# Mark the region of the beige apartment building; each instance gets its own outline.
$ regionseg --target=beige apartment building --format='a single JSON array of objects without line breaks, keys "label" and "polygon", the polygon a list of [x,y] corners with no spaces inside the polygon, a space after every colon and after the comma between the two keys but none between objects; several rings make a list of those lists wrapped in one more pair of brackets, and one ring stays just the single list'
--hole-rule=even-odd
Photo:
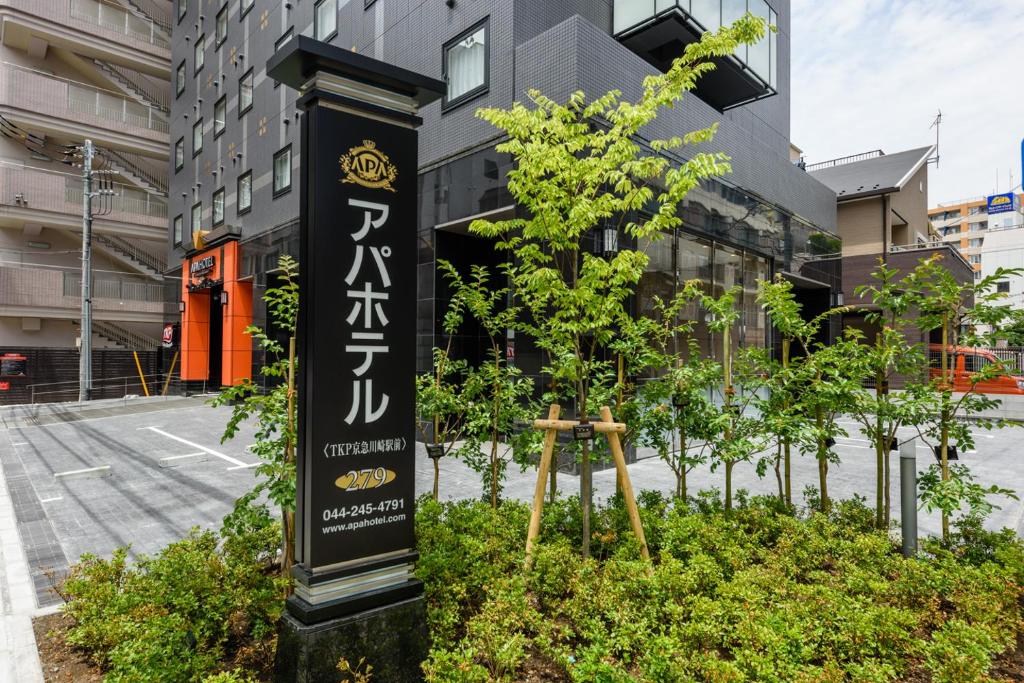
[{"label": "beige apartment building", "polygon": [[167,179],[169,164],[170,43],[172,2],[161,0],[0,0],[0,261],[0,354],[40,349],[76,349],[80,308],[83,189],[81,159],[68,153],[89,138],[99,151],[94,167],[104,170],[113,194],[93,202],[94,348],[144,349],[157,347],[167,313],[164,302],[167,239]]}]

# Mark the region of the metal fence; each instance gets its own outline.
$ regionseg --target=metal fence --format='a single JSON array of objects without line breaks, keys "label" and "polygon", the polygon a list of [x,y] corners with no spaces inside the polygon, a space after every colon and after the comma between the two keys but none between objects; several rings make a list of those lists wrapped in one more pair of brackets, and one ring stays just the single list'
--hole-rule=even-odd
[{"label": "metal fence", "polygon": [[[207,393],[205,383],[200,389],[193,388],[187,392],[185,386],[178,375],[171,375],[169,379],[167,373],[153,373],[140,376],[139,374],[114,377],[97,377],[93,379],[92,400],[121,399],[126,403],[129,399],[146,396],[147,390],[150,397],[172,397],[186,395],[199,395]],[[77,402],[79,393],[79,380],[28,384],[28,400],[29,404]]]},{"label": "metal fence", "polygon": [[989,351],[1005,365],[1015,370],[1019,370],[1024,369],[1024,347],[997,347],[986,349]]}]

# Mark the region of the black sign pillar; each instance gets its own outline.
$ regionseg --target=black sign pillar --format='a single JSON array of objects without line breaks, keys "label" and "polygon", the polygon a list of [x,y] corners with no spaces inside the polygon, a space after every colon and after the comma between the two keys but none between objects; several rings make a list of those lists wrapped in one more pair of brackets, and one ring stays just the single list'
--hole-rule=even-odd
[{"label": "black sign pillar", "polygon": [[338,659],[373,664],[375,681],[416,680],[427,643],[421,583],[414,577],[415,361],[415,300],[418,108],[441,97],[444,83],[300,35],[267,63],[269,76],[299,91],[298,107],[302,108],[300,294],[298,338],[299,374],[295,594],[288,600],[279,643],[278,671],[282,681],[336,681]]}]

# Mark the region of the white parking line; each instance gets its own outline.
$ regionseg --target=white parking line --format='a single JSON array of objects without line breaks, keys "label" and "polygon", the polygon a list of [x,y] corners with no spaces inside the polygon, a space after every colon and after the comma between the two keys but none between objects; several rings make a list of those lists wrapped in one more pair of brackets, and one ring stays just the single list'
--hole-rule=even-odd
[{"label": "white parking line", "polygon": [[29,443],[27,442],[13,442],[12,445],[15,446],[22,446],[29,445]]},{"label": "white parking line", "polygon": [[219,458],[236,466],[241,467],[247,466],[247,464],[241,461],[196,443],[187,440],[164,431],[156,427],[151,426],[138,429],[147,429],[179,442],[187,445]]},{"label": "white parking line", "polygon": [[253,468],[258,466],[261,463],[257,462],[257,463],[246,464],[238,466],[232,467],[227,468],[228,471]]},{"label": "white parking line", "polygon": [[56,496],[58,497],[54,497],[45,499],[40,499],[39,503],[46,503],[59,501],[63,500],[63,496]]}]

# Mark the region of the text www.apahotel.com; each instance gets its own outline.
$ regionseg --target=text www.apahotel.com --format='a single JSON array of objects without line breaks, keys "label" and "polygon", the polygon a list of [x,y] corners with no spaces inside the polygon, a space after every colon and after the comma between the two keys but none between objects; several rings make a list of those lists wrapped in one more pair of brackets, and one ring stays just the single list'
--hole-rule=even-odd
[{"label": "text www.apahotel.com", "polygon": [[368,527],[379,526],[406,520],[406,513],[395,515],[383,515],[376,517],[350,522],[345,524],[328,526],[323,527],[322,532],[327,534],[344,531],[349,531],[356,530]]}]

